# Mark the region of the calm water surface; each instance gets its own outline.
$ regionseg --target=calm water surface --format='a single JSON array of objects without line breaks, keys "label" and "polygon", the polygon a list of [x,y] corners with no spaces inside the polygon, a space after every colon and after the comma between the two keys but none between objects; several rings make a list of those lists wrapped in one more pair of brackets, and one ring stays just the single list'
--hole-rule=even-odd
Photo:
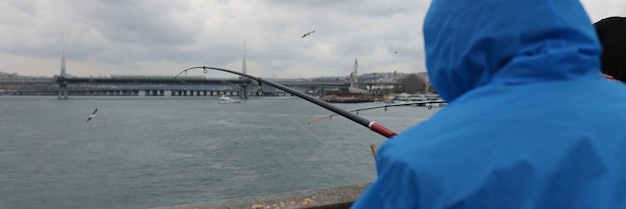
[{"label": "calm water surface", "polygon": [[[132,209],[151,208],[281,192],[371,182],[375,177],[375,165],[369,149],[370,144],[383,142],[385,138],[341,116],[307,125],[309,120],[332,113],[297,97],[250,98],[239,104],[217,104],[217,97],[161,98],[135,97],[71,97],[67,100],[58,100],[54,97],[0,97],[0,208],[42,208],[61,209],[84,208],[128,208]],[[398,132],[426,119],[436,111],[420,107],[394,107],[386,111],[379,109],[362,112],[358,115],[376,121]],[[372,103],[336,105],[347,110],[376,105]],[[99,109],[96,118],[86,124],[86,119],[95,108]]]}]

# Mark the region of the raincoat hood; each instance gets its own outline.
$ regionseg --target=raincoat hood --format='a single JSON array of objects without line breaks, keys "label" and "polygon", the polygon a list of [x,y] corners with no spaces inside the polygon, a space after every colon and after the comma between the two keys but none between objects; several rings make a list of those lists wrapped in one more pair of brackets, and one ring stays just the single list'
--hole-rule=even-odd
[{"label": "raincoat hood", "polygon": [[[426,55],[426,65],[431,82],[441,97],[446,101],[451,102],[472,89],[495,83],[516,84],[572,79],[599,75],[599,56],[601,49],[592,24],[579,1],[575,0],[484,0],[480,1],[464,0],[433,0],[425,20],[423,29]],[[515,13],[515,18],[507,17]],[[590,24],[580,24],[586,21]]]}]

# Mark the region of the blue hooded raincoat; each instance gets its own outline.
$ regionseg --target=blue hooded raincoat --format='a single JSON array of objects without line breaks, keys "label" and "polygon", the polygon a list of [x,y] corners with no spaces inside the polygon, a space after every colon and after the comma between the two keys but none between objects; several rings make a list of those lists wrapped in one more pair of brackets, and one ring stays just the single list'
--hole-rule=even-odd
[{"label": "blue hooded raincoat", "polygon": [[578,0],[433,0],[424,23],[424,32],[427,68],[432,83],[440,96],[450,104],[427,120],[382,143],[376,159],[379,178],[372,183],[352,207],[354,208],[422,208],[426,209],[463,208],[551,208],[626,208],[626,87],[620,82],[602,78],[599,67],[601,49],[591,22]]}]

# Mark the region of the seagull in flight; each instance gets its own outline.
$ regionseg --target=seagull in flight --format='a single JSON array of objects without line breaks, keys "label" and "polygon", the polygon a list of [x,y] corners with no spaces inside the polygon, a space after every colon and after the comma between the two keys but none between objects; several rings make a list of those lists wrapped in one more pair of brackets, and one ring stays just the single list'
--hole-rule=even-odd
[{"label": "seagull in flight", "polygon": [[304,37],[311,35],[311,34],[316,32],[315,31],[314,29],[313,31],[311,31],[307,33],[306,32],[303,36],[302,34],[302,38],[306,38]]},{"label": "seagull in flight", "polygon": [[98,110],[98,108],[96,108],[93,112],[88,118],[86,121],[87,122],[88,122],[92,119],[96,117],[96,113]]}]

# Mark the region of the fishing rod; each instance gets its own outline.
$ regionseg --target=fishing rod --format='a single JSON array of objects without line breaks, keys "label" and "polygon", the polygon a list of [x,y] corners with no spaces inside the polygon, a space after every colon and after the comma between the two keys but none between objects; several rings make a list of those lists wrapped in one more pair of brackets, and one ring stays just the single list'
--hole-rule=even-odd
[{"label": "fishing rod", "polygon": [[276,88],[292,94],[315,104],[336,113],[337,114],[345,117],[387,138],[390,138],[397,135],[397,133],[379,124],[374,121],[370,121],[355,114],[345,110],[332,105],[326,102],[303,93],[280,84],[247,74],[226,69],[213,67],[202,66],[200,67],[194,67],[188,68],[184,70],[177,74],[174,78],[175,79],[180,75],[194,69],[203,69],[205,74],[209,70],[213,70],[225,72],[234,74],[254,80],[258,82],[259,86],[256,92],[258,96],[262,96],[263,92],[261,88],[262,84],[263,83]]},{"label": "fishing rod", "polygon": [[[431,100],[427,101],[418,101],[401,103],[389,104],[375,106],[362,108],[351,110],[348,112],[353,112],[357,114],[361,111],[374,109],[383,108],[386,112],[389,107],[402,106],[407,106],[421,104],[428,104],[445,103],[445,101],[443,100]],[[332,119],[332,117],[339,115],[337,114],[330,114],[332,115],[327,115],[320,117],[314,119],[308,122],[309,125],[318,121],[325,119]],[[428,107],[429,110],[433,107],[429,106]]]}]

